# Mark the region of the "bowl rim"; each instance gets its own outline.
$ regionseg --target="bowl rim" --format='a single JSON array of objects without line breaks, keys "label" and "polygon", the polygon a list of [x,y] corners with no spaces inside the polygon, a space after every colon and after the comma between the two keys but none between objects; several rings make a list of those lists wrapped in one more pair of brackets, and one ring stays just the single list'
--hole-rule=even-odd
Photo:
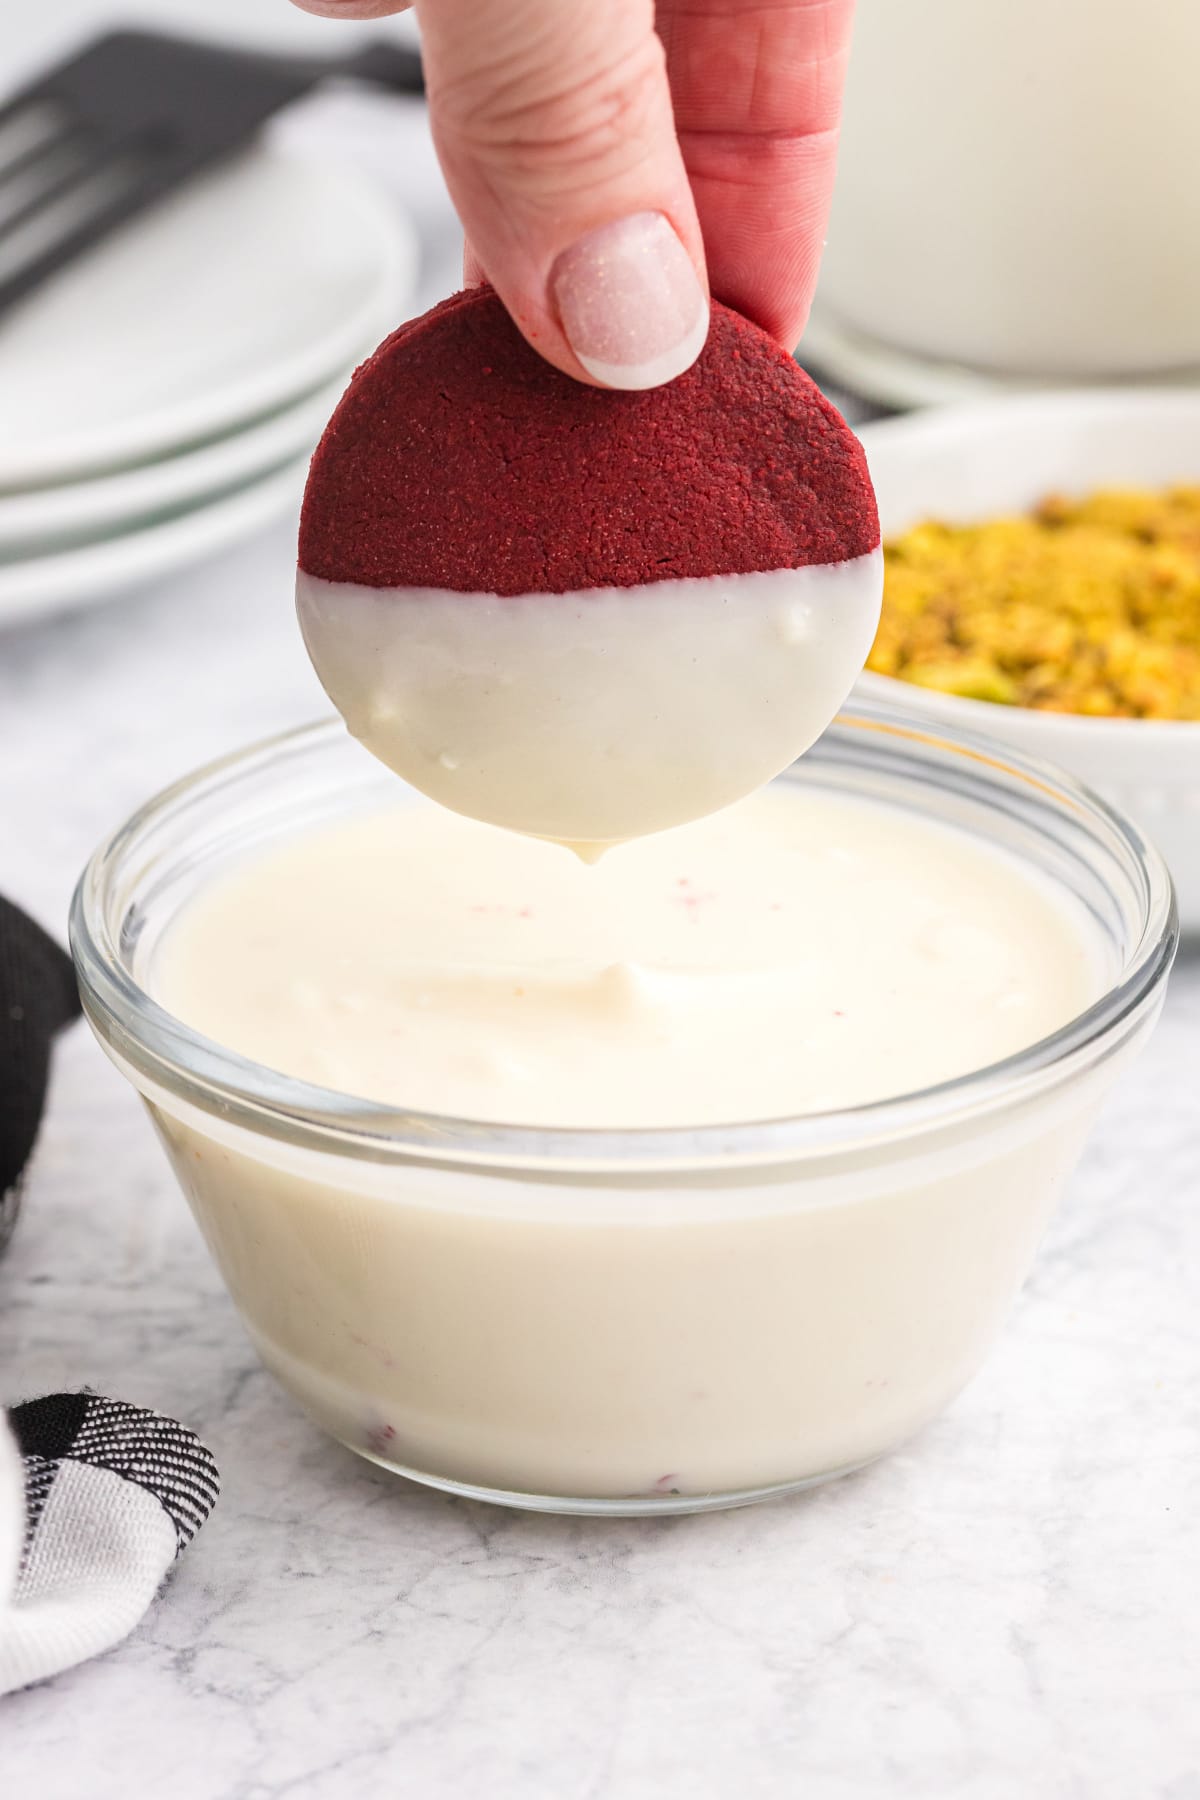
[{"label": "bowl rim", "polygon": [[[1171,751],[1200,746],[1200,720],[1149,719],[1049,711],[943,692],[866,667],[857,679],[851,696],[900,708],[910,704],[913,710],[957,731],[961,719],[964,730],[986,732],[993,719],[995,733],[1002,738],[1007,730],[1032,729],[1063,741],[1061,754],[1069,756],[1083,730],[1094,740],[1110,733],[1113,749],[1129,748],[1136,737],[1140,751],[1166,750],[1169,736]],[[1179,773],[1189,786],[1194,785],[1191,770]]]},{"label": "bowl rim", "polygon": [[966,401],[923,406],[872,419],[855,429],[867,452],[879,440],[975,436],[1005,421],[1040,423],[1049,415],[1094,419],[1106,415],[1143,415],[1168,412],[1200,419],[1200,383],[1143,383],[1047,387],[1006,394],[983,395]]},{"label": "bowl rim", "polygon": [[1143,890],[1141,931],[1119,975],[1094,1002],[1056,1031],[999,1061],[920,1090],[858,1106],[738,1124],[661,1128],[563,1128],[504,1124],[412,1111],[368,1101],[279,1074],[203,1036],[163,1009],[128,971],[109,930],[105,901],[120,858],[161,821],[247,771],[348,741],[336,717],[282,732],[208,763],[154,795],[97,846],[79,878],[71,904],[70,939],[84,1010],[102,1045],[144,1093],[172,1099],[276,1141],[377,1163],[439,1163],[536,1174],[655,1175],[825,1160],[920,1137],[1020,1103],[1099,1059],[1158,1007],[1178,943],[1178,917],[1172,881],[1164,861],[1133,821],[1065,773],[978,734],[932,732],[929,720],[896,708],[860,703],[852,696],[829,732],[879,734],[895,740],[885,755],[947,752],[965,760],[975,781],[999,783],[996,771],[1051,799],[1093,832],[1117,836]]}]

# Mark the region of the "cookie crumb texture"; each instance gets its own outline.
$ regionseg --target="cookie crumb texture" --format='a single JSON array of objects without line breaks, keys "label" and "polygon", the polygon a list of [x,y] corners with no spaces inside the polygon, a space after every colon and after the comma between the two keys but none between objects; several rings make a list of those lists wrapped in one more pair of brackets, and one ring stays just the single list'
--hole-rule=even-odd
[{"label": "cookie crumb texture", "polygon": [[455,296],[393,333],[356,373],[314,454],[301,519],[299,558],[302,570],[329,581],[384,588],[434,588],[509,596],[641,585],[662,580],[802,567],[859,557],[877,548],[881,533],[862,447],[834,408],[789,356],[757,326],[715,302],[707,346],[693,368],[665,387],[628,394],[587,387],[556,371],[524,342],[494,292],[478,288]]}]

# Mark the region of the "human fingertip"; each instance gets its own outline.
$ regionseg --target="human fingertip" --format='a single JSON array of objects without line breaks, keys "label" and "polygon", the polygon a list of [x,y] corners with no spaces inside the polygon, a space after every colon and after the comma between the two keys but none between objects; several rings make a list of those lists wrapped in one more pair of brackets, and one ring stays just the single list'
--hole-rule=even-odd
[{"label": "human fingertip", "polygon": [[710,316],[707,294],[691,258],[667,217],[659,211],[640,211],[591,229],[557,257],[550,274],[550,289],[564,337],[583,370],[594,382],[617,389],[636,390],[660,386],[682,373],[697,359],[707,337]]},{"label": "human fingertip", "polygon": [[329,18],[351,20],[365,20],[389,16],[410,10],[415,0],[291,0],[298,8],[312,14]]}]

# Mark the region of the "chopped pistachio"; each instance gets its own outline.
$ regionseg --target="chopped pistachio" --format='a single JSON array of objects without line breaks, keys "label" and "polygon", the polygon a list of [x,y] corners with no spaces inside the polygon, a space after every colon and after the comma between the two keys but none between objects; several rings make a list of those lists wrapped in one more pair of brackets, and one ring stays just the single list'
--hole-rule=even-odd
[{"label": "chopped pistachio", "polygon": [[1004,704],[1091,715],[1200,719],[1200,484],[1179,484],[1163,490],[1105,489],[1079,500],[1059,493],[1045,497],[1028,517],[1001,517],[966,527],[926,520],[884,546],[886,571],[883,615],[868,667],[937,691]]}]

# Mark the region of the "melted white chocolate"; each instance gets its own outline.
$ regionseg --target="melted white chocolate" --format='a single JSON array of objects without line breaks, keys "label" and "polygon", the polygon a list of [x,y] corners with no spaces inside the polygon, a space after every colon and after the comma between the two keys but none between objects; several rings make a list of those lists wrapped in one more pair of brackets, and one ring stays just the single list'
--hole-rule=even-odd
[{"label": "melted white chocolate", "polygon": [[966,834],[897,809],[787,781],[707,820],[626,846],[589,869],[553,846],[481,825],[415,800],[378,815],[322,826],[215,879],[185,909],[159,949],[150,984],[161,1003],[195,1028],[264,1065],[330,1088],[409,1109],[492,1121],[567,1127],[664,1127],[753,1120],[855,1105],[918,1089],[993,1062],[1058,1028],[1093,1000],[1103,981],[1094,937],[1068,897]]},{"label": "melted white chocolate", "polygon": [[298,574],[297,609],[306,645],[324,687],[355,737],[414,786],[455,811],[521,832],[569,843],[593,859],[605,846],[701,818],[755,791],[805,751],[828,725],[860,672],[877,628],[882,587],[882,553],[878,550],[838,564],[563,594],[508,597],[421,589],[375,589]]}]

